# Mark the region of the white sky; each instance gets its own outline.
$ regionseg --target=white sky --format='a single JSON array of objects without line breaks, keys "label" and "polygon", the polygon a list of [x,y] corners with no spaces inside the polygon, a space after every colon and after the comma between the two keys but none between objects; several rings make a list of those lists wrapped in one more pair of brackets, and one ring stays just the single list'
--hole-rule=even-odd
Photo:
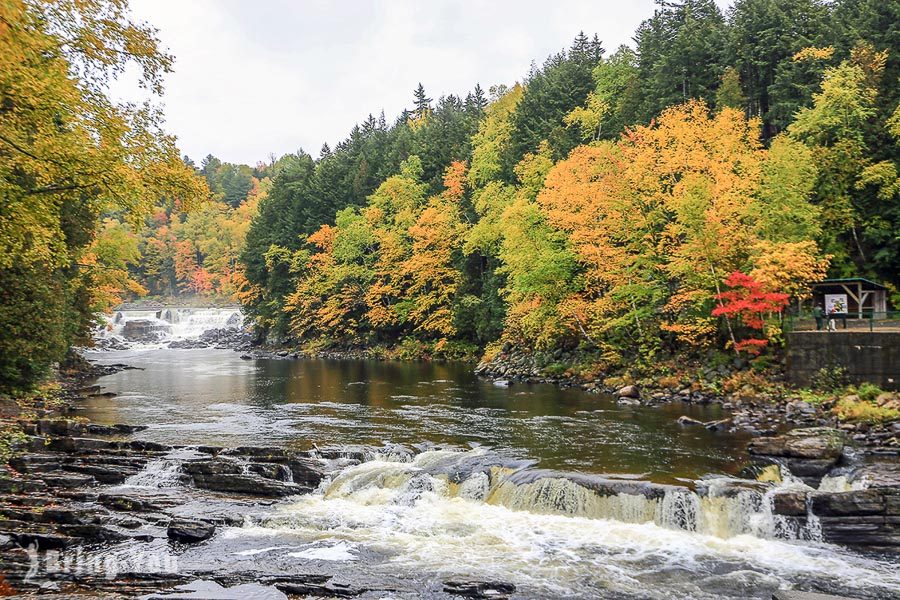
[{"label": "white sky", "polygon": [[[225,161],[251,164],[303,148],[316,157],[323,141],[332,145],[346,136],[353,124],[384,109],[389,121],[412,104],[412,91],[421,80],[430,98],[452,93],[463,96],[479,82],[485,90],[497,83],[511,84],[525,76],[532,61],[541,64],[547,55],[569,45],[579,31],[598,34],[609,54],[621,44],[631,44],[634,29],[655,10],[652,0],[399,0],[131,0],[134,16],[155,26],[166,49],[176,57],[175,72],[167,76],[164,103],[168,131],[178,136],[180,149],[198,163],[209,152]],[[729,0],[716,0],[723,9]]]}]

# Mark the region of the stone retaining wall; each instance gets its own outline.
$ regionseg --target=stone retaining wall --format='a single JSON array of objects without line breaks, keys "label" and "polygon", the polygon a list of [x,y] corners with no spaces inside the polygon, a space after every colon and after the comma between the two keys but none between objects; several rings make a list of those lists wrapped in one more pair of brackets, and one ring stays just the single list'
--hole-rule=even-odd
[{"label": "stone retaining wall", "polygon": [[900,390],[900,332],[838,331],[833,332],[819,331],[802,331],[787,334],[787,376],[791,382],[800,385],[808,385],[812,377],[822,368],[844,367],[854,383],[871,382],[887,390]]}]

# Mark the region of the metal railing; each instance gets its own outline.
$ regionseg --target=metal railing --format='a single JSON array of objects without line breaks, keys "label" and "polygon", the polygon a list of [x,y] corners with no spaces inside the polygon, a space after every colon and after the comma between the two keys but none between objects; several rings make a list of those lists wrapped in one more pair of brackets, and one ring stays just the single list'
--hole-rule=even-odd
[{"label": "metal railing", "polygon": [[818,320],[811,311],[784,315],[784,331],[821,331],[825,332],[846,330],[875,332],[876,331],[900,331],[900,311],[880,311],[864,310],[860,313],[851,313],[839,315],[827,315]]}]

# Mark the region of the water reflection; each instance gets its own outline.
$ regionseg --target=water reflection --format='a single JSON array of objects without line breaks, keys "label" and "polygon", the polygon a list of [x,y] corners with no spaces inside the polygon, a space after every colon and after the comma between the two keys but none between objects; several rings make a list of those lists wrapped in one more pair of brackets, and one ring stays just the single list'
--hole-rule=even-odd
[{"label": "water reflection", "polygon": [[243,361],[234,351],[206,350],[155,350],[92,354],[100,362],[125,362],[144,369],[126,371],[102,379],[100,383],[119,397],[91,399],[85,415],[99,422],[147,423],[151,428],[139,435],[146,439],[179,444],[272,444],[296,446],[399,443],[482,444],[512,456],[538,458],[545,467],[600,473],[639,473],[658,481],[670,481],[677,477],[695,478],[708,472],[735,472],[743,460],[746,439],[677,425],[674,421],[681,413],[708,420],[721,417],[719,408],[675,404],[654,408],[617,406],[612,398],[544,385],[497,387],[472,375],[470,365],[365,361],[281,360]]}]

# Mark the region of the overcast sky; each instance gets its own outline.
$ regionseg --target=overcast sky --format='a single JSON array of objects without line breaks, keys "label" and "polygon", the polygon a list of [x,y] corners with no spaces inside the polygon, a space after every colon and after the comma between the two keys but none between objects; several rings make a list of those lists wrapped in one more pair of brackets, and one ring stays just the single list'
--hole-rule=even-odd
[{"label": "overcast sky", "polygon": [[[164,104],[168,130],[178,136],[180,149],[198,162],[210,152],[225,161],[251,164],[303,148],[315,156],[324,142],[333,144],[345,137],[352,125],[383,109],[390,120],[412,104],[412,92],[420,80],[432,99],[452,92],[463,96],[478,83],[486,90],[495,83],[511,84],[524,76],[533,60],[540,64],[547,55],[569,45],[579,31],[598,34],[609,54],[621,44],[632,44],[631,36],[640,22],[654,11],[652,0],[319,0],[131,0],[134,16],[155,26],[165,47],[176,57],[175,72],[168,76]],[[728,0],[716,0],[724,8]]]}]

